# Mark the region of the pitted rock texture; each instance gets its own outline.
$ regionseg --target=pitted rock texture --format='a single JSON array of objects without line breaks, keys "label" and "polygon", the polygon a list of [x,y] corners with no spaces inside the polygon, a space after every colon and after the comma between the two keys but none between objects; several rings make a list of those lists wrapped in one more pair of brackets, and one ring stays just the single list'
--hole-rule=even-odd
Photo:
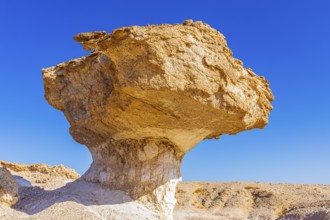
[{"label": "pitted rock texture", "polygon": [[[268,82],[262,77],[255,75],[251,69],[243,67],[243,63],[233,57],[223,35],[205,23],[188,21],[183,24],[151,26],[142,27],[135,26],[116,29],[110,35],[103,32],[94,32],[78,34],[73,38],[88,50],[93,50],[89,56],[65,62],[43,70],[43,75],[46,98],[50,104],[64,113],[70,124],[70,133],[76,141],[87,146],[92,154],[94,162],[83,178],[93,182],[98,182],[113,189],[124,189],[132,198],[137,199],[149,194],[159,199],[166,195],[156,195],[155,192],[167,192],[172,190],[158,190],[167,182],[180,179],[180,165],[183,155],[203,139],[216,138],[223,134],[233,134],[255,128],[263,128],[268,122],[269,111],[273,108],[270,103],[273,99]],[[167,186],[175,187],[173,183]]]},{"label": "pitted rock texture", "polygon": [[8,170],[0,164],[0,205],[3,204],[10,206],[14,205],[18,200],[18,183]]}]

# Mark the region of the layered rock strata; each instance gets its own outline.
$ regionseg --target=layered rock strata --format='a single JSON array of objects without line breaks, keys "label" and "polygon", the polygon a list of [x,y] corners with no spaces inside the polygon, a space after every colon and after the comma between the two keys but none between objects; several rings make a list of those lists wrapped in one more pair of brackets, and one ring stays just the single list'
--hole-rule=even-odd
[{"label": "layered rock strata", "polygon": [[87,146],[92,154],[93,162],[90,168],[83,177],[87,181],[96,182],[108,187],[125,191],[134,199],[149,201],[166,216],[171,216],[175,201],[175,185],[180,179],[180,164],[185,153],[204,139],[217,138],[223,134],[233,134],[255,128],[263,128],[268,122],[269,111],[273,108],[270,103],[273,99],[268,82],[262,77],[258,76],[250,69],[243,67],[243,63],[233,57],[223,35],[205,23],[188,21],[181,24],[169,25],[135,26],[116,29],[112,33],[94,32],[78,34],[73,38],[87,49],[92,51],[89,56],[71,60],[43,70],[43,75],[46,98],[51,105],[64,113],[70,124],[70,133],[76,141]]}]

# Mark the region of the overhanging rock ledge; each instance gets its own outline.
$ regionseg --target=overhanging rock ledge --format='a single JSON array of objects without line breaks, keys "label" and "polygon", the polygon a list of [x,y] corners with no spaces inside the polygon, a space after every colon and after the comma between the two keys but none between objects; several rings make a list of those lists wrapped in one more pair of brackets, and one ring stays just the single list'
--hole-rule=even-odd
[{"label": "overhanging rock ledge", "polygon": [[263,128],[268,122],[268,116],[272,107],[270,103],[273,99],[268,83],[263,77],[257,76],[250,68],[245,68],[240,60],[233,58],[223,35],[205,23],[188,20],[181,24],[169,25],[133,26],[116,29],[110,34],[101,31],[78,34],[73,38],[88,50],[92,50],[91,55],[59,64],[43,70],[44,85],[46,98],[51,105],[64,113],[71,126],[70,133],[76,141],[87,146],[92,154],[93,162],[90,168],[83,176],[85,180],[99,183],[103,186],[125,191],[134,199],[138,199],[162,214],[164,218],[171,218],[175,202],[175,187],[181,177],[180,166],[183,156],[198,143],[204,139],[217,138],[223,134],[233,134],[255,128]]}]

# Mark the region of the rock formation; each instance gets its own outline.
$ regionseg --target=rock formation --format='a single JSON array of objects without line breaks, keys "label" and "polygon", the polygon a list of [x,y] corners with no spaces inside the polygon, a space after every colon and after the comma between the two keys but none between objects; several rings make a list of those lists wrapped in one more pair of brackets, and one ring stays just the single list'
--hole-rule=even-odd
[{"label": "rock formation", "polygon": [[0,166],[6,167],[12,175],[14,175],[17,181],[20,186],[35,186],[40,187],[46,190],[50,190],[58,188],[64,186],[68,182],[78,179],[81,176],[74,170],[64,166],[64,165],[53,166],[49,166],[44,164],[38,164],[28,165],[8,162],[0,160]]},{"label": "rock formation", "polygon": [[267,124],[269,112],[272,108],[270,103],[273,99],[268,82],[262,77],[255,75],[251,69],[243,67],[243,63],[233,57],[223,35],[205,23],[188,20],[182,24],[139,27],[135,26],[116,29],[110,35],[103,32],[81,33],[73,38],[87,49],[92,51],[89,56],[71,60],[43,70],[43,75],[46,98],[51,105],[64,113],[71,126],[70,133],[76,141],[87,146],[93,156],[93,163],[83,177],[87,181],[99,183],[103,186],[124,191],[133,198],[152,204],[167,217],[171,216],[175,202],[175,188],[181,177],[180,166],[183,156],[199,142],[204,139],[217,138],[224,134],[233,134],[255,128],[262,128]]},{"label": "rock formation", "polygon": [[0,164],[0,204],[3,204],[11,206],[15,204],[18,200],[18,183],[8,170]]}]

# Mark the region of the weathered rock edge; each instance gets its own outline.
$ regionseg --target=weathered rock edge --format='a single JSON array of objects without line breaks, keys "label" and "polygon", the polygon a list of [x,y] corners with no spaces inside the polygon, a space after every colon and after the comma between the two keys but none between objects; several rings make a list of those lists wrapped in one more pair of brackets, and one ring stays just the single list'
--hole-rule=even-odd
[{"label": "weathered rock edge", "polygon": [[83,178],[92,182],[98,182],[113,189],[125,190],[133,199],[148,200],[169,217],[175,205],[167,205],[174,203],[175,184],[180,178],[180,164],[185,153],[204,139],[217,138],[222,134],[233,134],[255,128],[263,128],[268,122],[268,116],[272,107],[270,103],[273,99],[268,82],[262,77],[255,75],[251,69],[243,67],[243,63],[233,57],[223,35],[205,23],[188,20],[181,24],[169,25],[135,26],[116,29],[110,34],[101,31],[78,34],[73,38],[88,50],[93,50],[89,56],[71,60],[43,70],[45,97],[51,105],[64,113],[70,124],[70,133],[76,141],[87,146],[92,153],[93,163]]},{"label": "weathered rock edge", "polygon": [[2,164],[0,164],[0,205],[3,204],[10,206],[12,206],[17,202],[19,197],[18,192],[18,184],[16,180],[12,175],[7,169],[6,167],[2,166]]}]

